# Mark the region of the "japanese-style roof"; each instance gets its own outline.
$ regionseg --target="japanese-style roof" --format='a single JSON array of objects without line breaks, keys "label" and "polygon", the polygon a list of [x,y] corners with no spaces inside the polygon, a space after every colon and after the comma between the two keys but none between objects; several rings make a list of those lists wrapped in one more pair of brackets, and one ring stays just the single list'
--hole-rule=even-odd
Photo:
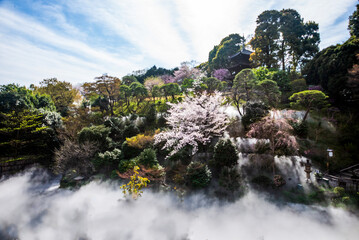
[{"label": "japanese-style roof", "polygon": [[252,53],[254,53],[252,51],[245,49],[244,49],[239,52],[231,56],[229,56],[229,58],[233,58],[239,55],[248,55],[248,56]]}]

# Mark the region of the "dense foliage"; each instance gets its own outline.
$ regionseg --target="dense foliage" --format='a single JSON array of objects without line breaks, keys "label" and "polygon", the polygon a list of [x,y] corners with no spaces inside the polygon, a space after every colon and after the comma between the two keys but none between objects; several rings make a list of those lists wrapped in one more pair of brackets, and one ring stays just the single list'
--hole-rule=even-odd
[{"label": "dense foliage", "polygon": [[[151,185],[160,188],[171,189],[179,193],[189,189],[214,188],[213,195],[228,196],[243,191],[242,184],[247,181],[260,188],[273,188],[277,190],[287,182],[278,168],[281,156],[305,156],[319,169],[335,174],[341,169],[359,163],[358,140],[359,131],[357,105],[359,97],[359,73],[357,27],[357,11],[350,17],[349,26],[351,38],[343,44],[329,47],[317,53],[319,40],[318,25],[313,22],[304,22],[299,13],[291,9],[264,11],[258,16],[255,34],[249,43],[255,51],[251,57],[254,68],[246,68],[232,75],[229,57],[244,49],[245,39],[238,34],[230,34],[209,52],[208,62],[195,67],[194,62],[184,62],[179,68],[167,69],[154,67],[137,71],[121,78],[105,74],[85,83],[77,91],[70,83],[52,78],[41,81],[39,86],[32,85],[30,89],[13,84],[0,86],[0,165],[27,160],[48,164],[50,168],[63,175],[63,185],[96,177],[130,179],[129,183],[122,186],[123,190],[137,198],[150,179]],[[332,148],[335,154],[330,160],[327,156],[327,148]],[[335,189],[335,194],[348,197],[341,189]]]},{"label": "dense foliage", "polygon": [[265,11],[258,16],[257,21],[257,26],[255,32],[255,36],[251,39],[250,44],[255,51],[251,56],[251,58],[257,65],[269,67],[267,68],[282,66],[282,70],[287,70],[296,71],[299,66],[304,64],[318,52],[319,48],[318,46],[320,41],[318,24],[312,21],[304,22],[299,13],[293,9],[284,9],[280,11],[275,10]]}]

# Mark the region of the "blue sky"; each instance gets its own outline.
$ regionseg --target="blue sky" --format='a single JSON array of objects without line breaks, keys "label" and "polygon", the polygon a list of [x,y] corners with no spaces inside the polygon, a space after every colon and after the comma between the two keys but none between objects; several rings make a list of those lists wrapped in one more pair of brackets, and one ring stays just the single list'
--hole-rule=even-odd
[{"label": "blue sky", "polygon": [[357,1],[353,0],[199,0],[63,0],[56,1],[44,0],[0,0],[0,84],[17,83],[21,85],[39,84],[42,79],[54,77],[77,84],[92,80],[104,73],[114,76],[121,77],[133,71],[154,66],[172,68],[178,66],[184,61],[195,60],[200,63],[206,61],[210,50],[224,37],[232,33],[238,33],[247,37],[254,33],[256,17],[264,10],[290,8],[296,9],[306,21],[312,20],[319,23],[321,38],[320,48],[345,41],[349,36],[347,29],[348,17],[355,9]]}]

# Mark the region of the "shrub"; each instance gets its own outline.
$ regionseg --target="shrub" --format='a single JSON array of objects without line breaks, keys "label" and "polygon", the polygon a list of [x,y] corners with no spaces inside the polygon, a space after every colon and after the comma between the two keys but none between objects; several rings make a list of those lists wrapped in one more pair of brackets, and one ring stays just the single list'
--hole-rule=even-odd
[{"label": "shrub", "polygon": [[203,188],[209,185],[212,175],[211,176],[211,171],[209,170],[207,165],[197,162],[191,162],[188,166],[187,168],[186,175],[187,182],[191,187],[196,188]]},{"label": "shrub", "polygon": [[146,113],[146,124],[148,129],[154,128],[156,124],[157,116],[156,106],[153,104],[151,104],[147,112]]},{"label": "shrub", "polygon": [[308,125],[306,121],[289,121],[290,124],[293,128],[295,136],[296,135],[303,138],[307,137],[308,133]]},{"label": "shrub", "polygon": [[181,149],[176,153],[168,158],[169,162],[180,162],[184,165],[188,165],[191,162],[192,156],[191,157],[192,149],[190,146],[185,146],[185,147]]},{"label": "shrub", "polygon": [[78,133],[78,137],[79,143],[91,142],[98,143],[101,149],[105,149],[106,148],[111,144],[111,140],[109,137],[110,132],[110,128],[108,128],[103,125],[99,125],[97,126],[85,127]]},{"label": "shrub", "polygon": [[151,168],[159,164],[158,163],[156,156],[156,151],[150,148],[148,148],[141,152],[141,153],[138,157],[138,162],[146,167],[150,167]]},{"label": "shrub", "polygon": [[230,168],[236,165],[238,161],[238,153],[235,146],[230,139],[220,139],[215,146],[214,150],[213,163],[214,167],[219,171],[224,167],[228,167]]},{"label": "shrub", "polygon": [[290,87],[292,92],[294,93],[302,91],[307,90],[308,87],[307,86],[305,79],[298,79],[291,81],[289,84]]},{"label": "shrub", "polygon": [[255,147],[255,153],[260,154],[265,154],[270,153],[270,146],[269,142],[268,142],[264,140],[258,140],[256,143],[254,149]]},{"label": "shrub", "polygon": [[145,149],[143,148],[149,147],[153,144],[154,140],[154,135],[159,133],[161,131],[157,130],[152,134],[147,134],[149,135],[142,134],[138,134],[135,136],[130,138],[126,138],[126,141],[129,146],[132,147],[140,149]]},{"label": "shrub", "polygon": [[137,126],[136,126],[132,123],[130,124],[126,124],[126,125],[123,131],[123,138],[127,138],[132,137],[136,135],[140,132]]},{"label": "shrub", "polygon": [[142,150],[137,148],[130,146],[127,142],[126,140],[124,143],[123,141],[122,148],[123,157],[126,159],[130,159],[135,157],[139,155],[141,151]]},{"label": "shrub", "polygon": [[262,187],[269,187],[271,186],[273,182],[272,181],[269,177],[263,175],[259,175],[261,176],[258,176],[252,179],[252,183]]},{"label": "shrub", "polygon": [[345,193],[345,189],[342,187],[335,187],[333,191],[334,193],[340,196],[343,196]]},{"label": "shrub", "polygon": [[134,158],[130,160],[121,160],[118,166],[118,169],[120,173],[124,173],[130,169],[133,169],[138,163],[137,164],[137,160],[138,159]]},{"label": "shrub", "polygon": [[122,158],[122,154],[121,150],[115,148],[113,151],[107,151],[104,153],[99,153],[92,161],[97,171],[98,170],[105,166],[109,167],[114,166],[116,166]]},{"label": "shrub", "polygon": [[129,120],[131,121],[135,121],[138,117],[139,116],[135,114],[131,114]]},{"label": "shrub", "polygon": [[78,175],[88,176],[93,173],[94,169],[92,162],[90,160],[98,149],[94,143],[88,142],[80,144],[66,140],[59,150],[55,150],[55,172],[63,174],[70,170],[74,170]]},{"label": "shrub", "polygon": [[225,190],[234,191],[239,189],[241,180],[240,175],[237,170],[238,169],[232,169],[227,167],[223,167],[221,171],[219,177],[219,182],[220,186],[224,188]]},{"label": "shrub", "polygon": [[133,200],[134,199],[137,199],[143,193],[142,188],[147,186],[147,182],[148,183],[151,181],[149,179],[139,176],[139,171],[138,173],[139,167],[137,166],[136,165],[133,169],[134,174],[130,177],[130,182],[119,187],[122,189],[123,189],[123,194],[126,195],[127,193],[132,195]]},{"label": "shrub", "polygon": [[142,134],[139,134],[135,136],[130,138],[126,138],[126,141],[129,146],[132,147],[140,149],[145,149],[143,148],[148,147],[153,144],[154,139],[154,135],[150,136]]},{"label": "shrub", "polygon": [[260,102],[257,102],[253,103],[247,103],[244,108],[245,113],[242,118],[242,123],[245,128],[248,128],[249,125],[261,119],[269,113],[268,108],[266,105]]}]

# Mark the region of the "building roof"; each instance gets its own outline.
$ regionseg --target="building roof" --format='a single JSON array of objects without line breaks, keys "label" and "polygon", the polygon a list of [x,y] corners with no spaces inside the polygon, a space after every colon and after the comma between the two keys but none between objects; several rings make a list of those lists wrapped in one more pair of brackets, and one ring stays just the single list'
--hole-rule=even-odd
[{"label": "building roof", "polygon": [[252,53],[254,53],[252,51],[245,49],[244,49],[239,52],[231,56],[229,56],[229,58],[233,58],[239,55],[248,55],[248,56]]}]

